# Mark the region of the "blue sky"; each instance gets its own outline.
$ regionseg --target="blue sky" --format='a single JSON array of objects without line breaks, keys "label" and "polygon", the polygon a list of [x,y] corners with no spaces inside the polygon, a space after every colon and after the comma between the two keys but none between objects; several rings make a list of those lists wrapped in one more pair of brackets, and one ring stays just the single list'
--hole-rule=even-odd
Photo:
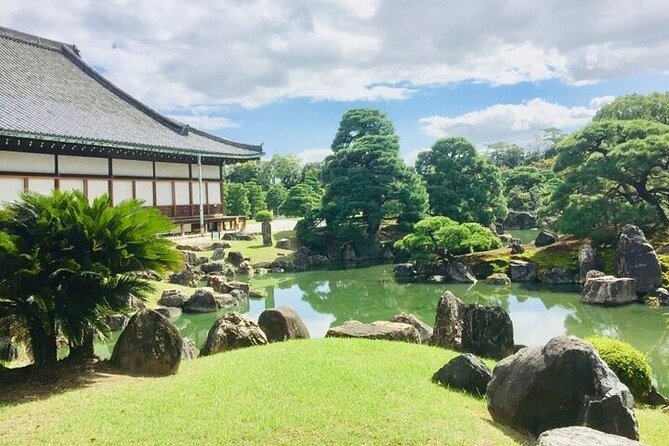
[{"label": "blue sky", "polygon": [[190,0],[186,8],[181,0],[128,0],[90,1],[0,0],[0,25],[77,45],[84,60],[126,91],[160,111],[214,134],[243,142],[264,143],[267,153],[296,153],[307,162],[324,158],[343,112],[354,107],[382,108],[395,123],[404,156],[411,163],[417,152],[443,136],[466,136],[479,147],[500,140],[527,145],[544,127],[555,126],[570,132],[589,121],[598,108],[622,94],[669,90],[669,4],[664,0],[588,0],[513,0],[419,0],[230,0],[218,1]]}]

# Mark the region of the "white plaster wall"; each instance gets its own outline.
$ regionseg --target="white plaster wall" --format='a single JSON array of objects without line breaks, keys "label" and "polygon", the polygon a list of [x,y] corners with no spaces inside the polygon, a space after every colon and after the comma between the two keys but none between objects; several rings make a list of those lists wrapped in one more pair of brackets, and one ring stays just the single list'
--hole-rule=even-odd
[{"label": "white plaster wall", "polygon": [[190,199],[189,182],[175,182],[175,201],[177,205],[190,205]]},{"label": "white plaster wall", "polygon": [[169,181],[156,181],[156,206],[165,206],[172,205],[172,183]]},{"label": "white plaster wall", "polygon": [[68,156],[60,155],[58,159],[59,173],[64,174],[98,175],[108,175],[108,159],[104,158],[85,157],[77,156]]},{"label": "white plaster wall", "polygon": [[61,179],[59,189],[63,191],[75,190],[84,191],[84,183],[82,179]]},{"label": "white plaster wall", "polygon": [[[213,179],[217,180],[220,179],[220,171],[219,166],[202,165],[202,173],[203,179]],[[197,170],[198,166],[193,164],[193,177],[198,178]]]},{"label": "white plaster wall", "polygon": [[88,180],[88,185],[87,190],[89,199],[92,200],[101,196],[108,193],[108,182],[105,180]]},{"label": "white plaster wall", "polygon": [[221,204],[220,183],[216,182],[207,182],[208,192],[208,204]]},{"label": "white plaster wall", "polygon": [[[132,181],[114,180],[113,183],[113,204],[115,205],[127,199],[133,198],[133,190]],[[152,190],[151,192],[151,198],[152,196]]]},{"label": "white plaster wall", "polygon": [[16,200],[24,189],[24,182],[22,178],[0,178],[0,207],[3,202],[8,202]]},{"label": "white plaster wall", "polygon": [[164,178],[182,178],[189,179],[189,173],[188,164],[169,163],[161,162],[156,162],[156,176]]},{"label": "white plaster wall", "polygon": [[54,180],[50,178],[29,178],[29,191],[36,192],[42,194],[50,194],[54,189]]},{"label": "white plaster wall", "polygon": [[136,181],[136,198],[145,201],[145,205],[149,206],[153,206],[153,185],[151,181]]},{"label": "white plaster wall", "polygon": [[114,176],[124,176],[147,177],[151,178],[153,175],[153,169],[152,162],[148,161],[142,161],[118,159],[114,159],[112,163],[112,168]]},{"label": "white plaster wall", "polygon": [[55,160],[53,155],[29,153],[13,152],[4,151],[0,150],[0,171],[9,172],[47,173],[51,174],[55,174]]}]

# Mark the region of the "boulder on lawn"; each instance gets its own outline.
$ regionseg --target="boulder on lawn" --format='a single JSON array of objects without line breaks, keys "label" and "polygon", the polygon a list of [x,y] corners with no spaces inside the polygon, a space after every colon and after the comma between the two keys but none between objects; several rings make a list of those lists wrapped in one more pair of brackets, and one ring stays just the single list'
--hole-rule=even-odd
[{"label": "boulder on lawn", "polygon": [[477,280],[471,268],[467,265],[461,262],[457,261],[452,261],[448,263],[447,272],[450,278],[458,282],[463,283],[477,283]]},{"label": "boulder on lawn", "polygon": [[476,356],[470,353],[459,355],[451,360],[433,375],[432,380],[452,389],[462,390],[468,393],[479,397],[485,395],[487,386],[492,377],[492,373],[488,366]]},{"label": "boulder on lawn", "polygon": [[246,260],[245,260],[238,265],[237,273],[241,275],[246,275],[251,276],[254,274],[254,270],[252,265],[250,261]]},{"label": "boulder on lawn", "polygon": [[190,287],[195,286],[196,283],[200,274],[199,270],[194,266],[186,263],[181,271],[174,273],[169,276],[169,282],[173,284],[185,286]]},{"label": "boulder on lawn", "polygon": [[636,302],[637,298],[635,291],[635,280],[630,278],[619,278],[611,276],[602,276],[587,279],[583,287],[580,300],[585,303],[602,305],[607,306],[614,306],[628,304]]},{"label": "boulder on lawn", "polygon": [[290,240],[286,238],[282,239],[277,240],[275,247],[279,249],[290,250],[292,247]]},{"label": "boulder on lawn", "polygon": [[394,274],[395,280],[399,283],[405,283],[414,281],[418,276],[418,272],[414,264],[410,263],[403,263],[395,266],[394,270]]},{"label": "boulder on lawn", "polygon": [[354,320],[350,320],[339,326],[331,327],[324,337],[354,338],[377,339],[415,343],[421,343],[420,336],[417,329],[411,325],[402,323],[382,321],[378,321],[370,323],[364,323]]},{"label": "boulder on lawn", "polygon": [[211,261],[200,265],[201,271],[206,274],[214,273],[218,273],[226,271],[226,265],[221,261]]},{"label": "boulder on lawn", "polygon": [[433,334],[429,344],[444,348],[471,353],[491,358],[500,359],[512,354],[514,350],[513,325],[509,316],[503,308],[496,306],[482,306],[475,304],[466,304],[450,292],[446,291],[438,302]]},{"label": "boulder on lawn", "polygon": [[493,371],[493,375],[487,389],[488,408],[493,420],[519,430],[528,432],[536,436],[547,430],[559,427],[582,425],[605,432],[638,440],[638,428],[633,409],[633,397],[628,389],[607,366],[591,345],[573,336],[561,336],[551,339],[544,347],[525,347],[514,355],[499,362]]},{"label": "boulder on lawn", "polygon": [[183,341],[181,359],[183,360],[196,359],[199,355],[199,351],[196,346],[193,340],[189,337],[183,337]]},{"label": "boulder on lawn", "polygon": [[157,376],[177,373],[181,359],[183,341],[179,329],[167,319],[152,309],[141,309],[131,317],[128,323],[115,344],[111,358],[111,363],[121,370],[132,374]]},{"label": "boulder on lawn", "polygon": [[580,276],[577,272],[571,269],[562,267],[551,267],[548,271],[544,272],[541,279],[544,284],[549,285],[564,285],[575,284],[579,283]]},{"label": "boulder on lawn", "polygon": [[209,247],[210,250],[223,249],[227,249],[231,248],[231,247],[230,243],[226,242],[213,242]]},{"label": "boulder on lawn", "polygon": [[511,280],[506,274],[500,273],[494,273],[486,278],[485,281],[487,284],[494,285],[508,286],[511,285]]},{"label": "boulder on lawn", "polygon": [[509,274],[511,278],[512,282],[532,282],[537,280],[538,269],[538,265],[536,263],[519,260],[512,260],[509,267]]},{"label": "boulder on lawn", "polygon": [[229,281],[228,276],[218,275],[209,275],[207,278],[207,286],[213,288],[217,292],[225,292],[229,291],[224,287]]},{"label": "boulder on lawn", "polygon": [[520,254],[524,253],[525,249],[521,239],[516,238],[512,238],[510,242],[511,252],[511,254]]},{"label": "boulder on lawn", "polygon": [[198,256],[195,252],[189,251],[182,251],[186,264],[192,265],[194,266],[198,264]]},{"label": "boulder on lawn", "polygon": [[637,294],[644,294],[653,291],[662,285],[662,270],[661,265],[653,247],[647,240],[642,230],[635,226],[631,225],[626,225],[623,229],[617,244],[616,255],[616,275],[619,277],[627,277],[635,279],[635,289]]},{"label": "boulder on lawn", "polygon": [[251,320],[246,316],[236,312],[230,312],[218,318],[214,323],[209,331],[205,344],[201,352],[201,356],[206,356],[231,350],[267,344],[267,339],[263,331]]},{"label": "boulder on lawn", "polygon": [[294,309],[288,306],[281,306],[271,309],[267,309],[261,313],[258,319],[258,325],[266,335],[268,342],[278,342],[293,339],[309,339],[310,337],[307,328]]},{"label": "boulder on lawn", "polygon": [[220,260],[224,260],[225,256],[225,252],[223,248],[215,248],[213,252],[211,258],[212,260],[216,261]]},{"label": "boulder on lawn", "polygon": [[389,322],[395,322],[408,324],[414,326],[418,331],[420,336],[420,340],[422,344],[427,344],[432,336],[434,330],[430,326],[425,323],[412,314],[401,313],[394,316]]},{"label": "boulder on lawn", "polygon": [[542,247],[550,245],[556,243],[558,239],[557,234],[551,231],[544,229],[542,229],[537,236],[534,243],[536,247]]},{"label": "boulder on lawn", "polygon": [[240,251],[230,251],[227,257],[227,261],[235,266],[239,266],[244,260],[244,258]]},{"label": "boulder on lawn", "polygon": [[162,306],[169,307],[173,307],[182,308],[189,297],[183,291],[176,289],[168,289],[163,292],[157,303]]},{"label": "boulder on lawn", "polygon": [[546,431],[539,436],[536,446],[644,446],[640,442],[616,435],[606,433],[583,426],[572,426],[553,429]]},{"label": "boulder on lawn", "polygon": [[203,287],[196,290],[185,303],[183,310],[186,313],[198,313],[215,312],[218,310],[219,306],[214,289],[210,287]]}]

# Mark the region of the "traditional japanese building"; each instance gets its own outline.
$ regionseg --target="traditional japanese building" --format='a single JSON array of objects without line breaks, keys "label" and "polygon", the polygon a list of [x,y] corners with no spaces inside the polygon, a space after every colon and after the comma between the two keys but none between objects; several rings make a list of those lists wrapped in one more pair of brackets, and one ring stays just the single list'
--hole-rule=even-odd
[{"label": "traditional japanese building", "polygon": [[79,189],[92,198],[108,193],[114,204],[129,198],[143,199],[147,205],[156,207],[188,230],[198,228],[201,221],[208,225],[218,224],[225,210],[222,201],[223,165],[257,159],[263,154],[262,146],[239,143],[214,136],[162,115],[132,97],[108,81],[82,60],[75,46],[38,37],[0,27],[0,202],[16,199],[19,193],[26,190],[47,193],[54,189]]}]

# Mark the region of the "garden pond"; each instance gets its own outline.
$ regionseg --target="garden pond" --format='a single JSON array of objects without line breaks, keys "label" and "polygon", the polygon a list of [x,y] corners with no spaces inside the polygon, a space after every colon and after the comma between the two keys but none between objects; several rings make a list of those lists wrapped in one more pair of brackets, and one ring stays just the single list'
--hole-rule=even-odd
[{"label": "garden pond", "polygon": [[[286,274],[272,274],[253,279],[252,288],[266,290],[268,298],[249,301],[248,306],[237,309],[257,321],[260,313],[266,309],[284,305],[293,307],[306,324],[313,339],[323,337],[329,328],[351,319],[367,322],[386,320],[401,312],[412,313],[430,325],[434,323],[437,301],[444,291],[449,290],[466,302],[501,306],[509,313],[513,322],[516,344],[541,345],[554,336],[568,334],[583,338],[594,335],[604,335],[628,342],[648,355],[660,392],[669,395],[669,315],[666,308],[651,308],[641,304],[612,308],[605,308],[581,304],[577,290],[560,291],[518,284],[508,287],[500,287],[479,283],[474,285],[458,284],[397,284],[393,277],[393,265],[380,265],[363,268],[305,272]],[[199,348],[203,345],[210,327],[217,316],[215,313],[201,314],[183,314],[174,321],[184,335],[192,338]],[[100,356],[108,357],[118,333],[106,343],[97,345],[96,350]]]}]

